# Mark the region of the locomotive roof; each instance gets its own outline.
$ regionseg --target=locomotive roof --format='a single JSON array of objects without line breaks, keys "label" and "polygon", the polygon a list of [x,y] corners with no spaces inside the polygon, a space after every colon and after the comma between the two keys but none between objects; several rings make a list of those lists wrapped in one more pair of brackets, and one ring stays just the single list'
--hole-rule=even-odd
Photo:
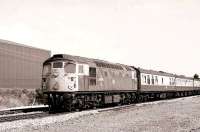
[{"label": "locomotive roof", "polygon": [[163,76],[167,76],[179,78],[188,79],[194,79],[191,77],[187,77],[183,75],[178,75],[170,73],[169,73],[162,71],[149,70],[140,68],[137,69],[142,73],[150,74]]},{"label": "locomotive roof", "polygon": [[52,61],[59,60],[67,60],[74,61],[82,63],[86,63],[92,66],[103,67],[108,68],[110,68],[122,70],[124,69],[121,67],[123,67],[127,70],[133,70],[135,69],[131,67],[126,65],[116,63],[112,63],[107,61],[96,59],[88,58],[84,57],[76,56],[65,54],[55,54],[54,56],[50,58],[46,61],[45,60],[44,64]]}]

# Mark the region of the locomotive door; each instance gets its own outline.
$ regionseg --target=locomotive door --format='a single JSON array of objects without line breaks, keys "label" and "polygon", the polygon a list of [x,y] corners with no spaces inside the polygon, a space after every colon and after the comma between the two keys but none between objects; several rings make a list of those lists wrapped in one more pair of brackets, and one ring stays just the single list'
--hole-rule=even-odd
[{"label": "locomotive door", "polygon": [[88,91],[89,89],[89,84],[88,80],[89,72],[89,65],[85,64],[79,64],[77,65],[78,71],[77,69],[78,73],[78,86],[80,91]]},{"label": "locomotive door", "polygon": [[97,81],[96,83],[97,79],[96,81],[96,67],[89,67],[89,74],[88,81],[89,91],[91,91],[95,90],[96,86]]}]

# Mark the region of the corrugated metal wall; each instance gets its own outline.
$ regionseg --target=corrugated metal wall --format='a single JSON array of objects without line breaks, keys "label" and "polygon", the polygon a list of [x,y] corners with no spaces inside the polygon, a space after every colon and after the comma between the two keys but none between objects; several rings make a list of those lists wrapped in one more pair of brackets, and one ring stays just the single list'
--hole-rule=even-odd
[{"label": "corrugated metal wall", "polygon": [[0,88],[25,88],[30,89],[40,88],[41,82],[42,64],[46,59],[50,57],[50,51],[35,48],[17,44],[13,42],[8,41],[0,40]]}]

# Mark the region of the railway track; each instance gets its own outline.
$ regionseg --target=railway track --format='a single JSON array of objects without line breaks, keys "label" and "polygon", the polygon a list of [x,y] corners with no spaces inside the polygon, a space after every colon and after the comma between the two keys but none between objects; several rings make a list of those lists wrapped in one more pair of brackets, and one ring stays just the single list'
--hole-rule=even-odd
[{"label": "railway track", "polygon": [[28,119],[32,119],[37,118],[44,117],[49,115],[48,110],[48,106],[36,106],[38,107],[32,106],[26,106],[28,107],[14,108],[13,108],[5,110],[0,111],[0,123],[5,122],[19,120]]},{"label": "railway track", "polygon": [[44,105],[40,106],[27,106],[23,107],[13,108],[2,110],[0,112],[0,116],[3,115],[11,114],[24,113],[30,112],[43,111],[48,111],[48,106],[42,106]]},{"label": "railway track", "polygon": [[39,112],[35,113],[31,113],[17,114],[10,114],[12,115],[9,114],[5,116],[5,115],[0,117],[0,123],[5,122],[13,121],[27,119],[32,119],[44,117],[49,116],[49,113],[47,112]]},{"label": "railway track", "polygon": [[[54,116],[64,114],[76,113],[75,112],[77,111],[69,112],[64,112],[52,114],[49,113],[47,108],[49,107],[43,107],[45,108],[40,107],[42,108],[34,108],[30,109],[32,108],[25,109],[19,108],[21,109],[15,109],[0,111],[0,123],[14,121],[19,120],[30,119],[43,118],[41,117]],[[98,108],[96,110],[100,112],[112,110],[120,110],[118,109],[128,108],[135,105],[136,104],[132,104],[128,105],[116,106],[112,107]],[[95,109],[87,109],[88,110],[83,110],[86,111],[91,111]]]},{"label": "railway track", "polygon": [[[70,112],[66,112],[51,114],[48,111],[48,107],[46,106],[44,107],[34,108],[18,109],[14,109],[2,111],[0,111],[0,123],[5,122],[15,121],[18,120],[31,119],[40,118],[49,116],[53,116],[65,114],[75,113],[77,111]],[[95,109],[96,110],[99,112],[112,111],[112,110],[116,111],[126,109],[132,108],[134,106],[141,106],[146,105],[157,104],[165,102],[177,101],[181,99],[184,99],[185,97],[181,98],[177,98],[165,100],[160,100],[148,102],[137,103],[133,104],[124,105],[111,107],[99,108]],[[86,109],[88,110],[83,110],[86,111],[93,111],[94,109]]]}]

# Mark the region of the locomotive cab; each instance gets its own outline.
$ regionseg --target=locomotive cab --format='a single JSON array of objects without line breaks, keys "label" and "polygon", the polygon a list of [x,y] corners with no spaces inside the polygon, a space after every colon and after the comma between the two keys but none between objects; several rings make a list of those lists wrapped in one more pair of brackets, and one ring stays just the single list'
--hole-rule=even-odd
[{"label": "locomotive cab", "polygon": [[42,81],[43,90],[52,91],[65,91],[69,92],[78,91],[78,82],[77,69],[77,65],[75,62],[71,61],[65,61],[57,60],[55,61],[54,61],[44,64],[43,69],[43,83]]}]

